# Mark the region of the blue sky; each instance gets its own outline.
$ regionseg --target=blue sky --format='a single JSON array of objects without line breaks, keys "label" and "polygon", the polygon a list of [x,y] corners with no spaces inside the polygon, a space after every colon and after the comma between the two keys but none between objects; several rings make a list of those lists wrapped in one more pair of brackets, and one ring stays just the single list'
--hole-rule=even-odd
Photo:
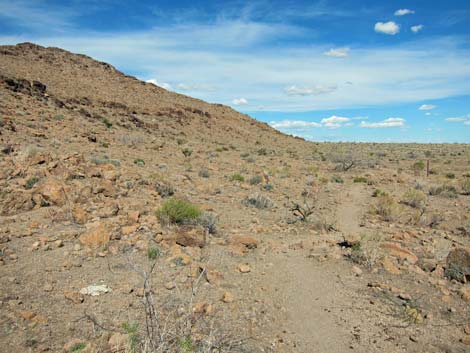
[{"label": "blue sky", "polygon": [[112,64],[122,71],[174,91],[213,102],[226,104],[265,122],[282,131],[316,141],[451,142],[470,142],[470,0],[423,0],[393,1],[388,0],[238,1],[176,1],[72,0],[0,0],[0,44],[8,44],[29,41],[82,53]]}]

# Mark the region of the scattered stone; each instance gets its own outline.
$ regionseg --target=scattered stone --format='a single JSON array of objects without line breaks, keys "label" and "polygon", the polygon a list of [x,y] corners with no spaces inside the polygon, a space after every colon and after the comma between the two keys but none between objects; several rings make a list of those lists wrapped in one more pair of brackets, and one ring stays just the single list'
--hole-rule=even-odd
[{"label": "scattered stone", "polygon": [[239,244],[244,246],[249,249],[253,249],[257,247],[259,243],[257,239],[253,237],[244,235],[234,235],[230,238],[229,242],[230,244],[237,245]]},{"label": "scattered stone", "polygon": [[406,260],[411,264],[415,264],[418,260],[418,257],[410,251],[406,249],[401,247],[399,244],[388,242],[383,242],[380,247],[384,250],[390,255],[401,259]]},{"label": "scattered stone", "polygon": [[223,294],[222,301],[226,303],[230,303],[234,301],[234,297],[233,294],[227,291]]},{"label": "scattered stone", "polygon": [[83,295],[98,296],[104,293],[107,293],[111,291],[111,289],[106,285],[92,285],[83,288],[78,292]]},{"label": "scattered stone", "polygon": [[79,304],[84,302],[84,297],[79,293],[72,291],[67,291],[65,292],[64,293],[64,297],[69,300],[73,302],[75,304]]},{"label": "scattered stone", "polygon": [[240,264],[238,267],[239,272],[243,273],[247,273],[251,272],[251,267],[247,264]]},{"label": "scattered stone", "polygon": [[165,288],[168,290],[173,290],[176,286],[177,285],[173,282],[168,282],[165,284]]},{"label": "scattered stone", "polygon": [[72,215],[75,223],[80,224],[85,224],[87,221],[87,214],[84,208],[79,205],[75,205],[72,210]]},{"label": "scattered stone", "polygon": [[109,353],[115,353],[124,352],[127,350],[128,346],[129,338],[127,334],[119,333],[113,333],[109,339],[108,342]]},{"label": "scattered stone", "polygon": [[106,225],[100,223],[99,225],[82,234],[80,237],[80,242],[84,245],[92,248],[102,246],[108,244],[111,238],[111,235]]},{"label": "scattered stone", "polygon": [[210,315],[213,311],[213,307],[212,304],[211,304],[203,302],[199,303],[196,303],[193,307],[193,313]]},{"label": "scattered stone", "polygon": [[[86,345],[82,340],[75,338],[67,342],[64,346],[64,351],[72,353],[72,352],[76,352],[78,351],[77,347],[86,347]],[[84,350],[80,349],[79,351],[81,352]]]},{"label": "scattered stone", "polygon": [[460,288],[459,293],[464,301],[470,302],[470,285],[465,285]]},{"label": "scattered stone", "polygon": [[397,275],[401,274],[401,272],[398,268],[389,257],[384,257],[383,261],[382,259],[382,264],[385,270],[388,272],[392,274]]},{"label": "scattered stone", "polygon": [[182,246],[195,247],[199,247],[201,248],[205,246],[206,240],[206,235],[204,230],[200,228],[181,228],[176,235],[176,243]]},{"label": "scattered stone", "polygon": [[355,266],[354,267],[353,265],[352,270],[355,275],[356,276],[358,277],[362,275],[363,273],[363,272],[359,267]]}]

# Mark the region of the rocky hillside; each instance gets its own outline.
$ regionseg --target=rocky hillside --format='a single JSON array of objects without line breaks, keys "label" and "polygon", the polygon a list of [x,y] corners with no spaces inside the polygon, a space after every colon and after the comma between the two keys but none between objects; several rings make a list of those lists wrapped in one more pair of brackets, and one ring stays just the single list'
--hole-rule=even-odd
[{"label": "rocky hillside", "polygon": [[312,143],[282,134],[228,107],[207,103],[171,92],[120,73],[111,66],[85,56],[27,43],[0,47],[0,352],[248,353],[253,352],[315,353],[338,352],[468,352],[470,341],[470,150],[468,145]]}]

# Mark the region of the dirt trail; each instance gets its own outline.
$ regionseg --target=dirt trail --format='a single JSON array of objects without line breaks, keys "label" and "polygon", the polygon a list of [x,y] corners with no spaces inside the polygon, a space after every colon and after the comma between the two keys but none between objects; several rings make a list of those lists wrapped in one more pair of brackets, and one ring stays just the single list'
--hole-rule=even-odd
[{"label": "dirt trail", "polygon": [[[351,272],[351,266],[342,260],[321,263],[300,253],[296,253],[289,257],[279,258],[276,268],[283,268],[283,274],[276,274],[282,299],[288,314],[287,330],[291,332],[298,343],[297,352],[302,353],[310,353],[345,352],[354,350],[354,352],[370,352],[374,350],[364,342],[356,340],[354,333],[363,323],[365,318],[360,317],[357,312],[348,310],[352,304],[357,304],[357,289],[359,285],[357,279]],[[360,223],[363,207],[359,206],[363,202],[365,193],[362,186],[352,185],[347,194],[342,199],[337,211],[337,224],[340,230],[346,235],[361,232]]]}]

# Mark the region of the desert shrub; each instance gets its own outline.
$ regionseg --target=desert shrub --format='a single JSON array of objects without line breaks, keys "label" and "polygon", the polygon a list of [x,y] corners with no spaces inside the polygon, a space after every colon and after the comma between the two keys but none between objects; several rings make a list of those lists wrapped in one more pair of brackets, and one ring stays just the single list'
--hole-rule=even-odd
[{"label": "desert shrub", "polygon": [[178,145],[182,145],[186,143],[186,141],[184,139],[180,138],[179,138],[176,140]]},{"label": "desert shrub", "polygon": [[427,225],[432,228],[436,227],[437,226],[443,221],[444,221],[444,217],[440,214],[435,213],[435,214],[430,215],[429,219],[428,220]]},{"label": "desert shrub", "polygon": [[26,185],[25,184],[26,189],[32,189],[34,186],[39,180],[39,178],[35,177],[31,177],[31,178],[27,180]]},{"label": "desert shrub", "polygon": [[249,157],[250,154],[246,152],[245,153],[241,153],[240,156],[241,158],[245,158]]},{"label": "desert shrub", "polygon": [[70,348],[70,352],[77,353],[81,352],[86,348],[86,344],[82,342],[80,342],[75,344]]},{"label": "desert shrub", "polygon": [[383,235],[377,233],[373,233],[375,234],[361,235],[360,240],[352,244],[349,256],[350,260],[361,265],[364,265],[369,267],[373,267],[379,257],[379,253],[380,245],[383,240]]},{"label": "desert shrub", "polygon": [[142,159],[136,159],[134,160],[134,164],[135,164],[139,166],[143,166],[145,165],[145,161]]},{"label": "desert shrub", "polygon": [[439,196],[447,198],[456,198],[459,196],[455,187],[450,185],[442,185],[440,186],[434,186],[429,188],[428,194],[432,196]]},{"label": "desert shrub", "polygon": [[337,154],[332,156],[331,158],[332,162],[336,164],[335,169],[335,170],[340,171],[347,171],[358,165],[359,161],[357,157],[351,153],[345,153],[341,154]]},{"label": "desert shrub", "polygon": [[113,124],[105,117],[101,117],[101,120],[103,123],[107,128],[111,128]]},{"label": "desert shrub", "polygon": [[368,183],[368,179],[364,177],[355,177],[353,180],[354,183]]},{"label": "desert shrub", "polygon": [[461,194],[466,195],[470,195],[470,178],[466,178],[460,182],[460,184]]},{"label": "desert shrub", "polygon": [[261,183],[262,181],[262,177],[259,175],[257,175],[250,178],[249,183],[252,185],[256,185]]},{"label": "desert shrub", "polygon": [[161,253],[159,248],[155,247],[149,247],[147,251],[147,256],[149,260],[155,260],[161,256]]},{"label": "desert shrub", "polygon": [[401,202],[411,207],[419,209],[424,209],[426,206],[427,198],[425,194],[422,191],[414,189],[409,189],[404,195]]},{"label": "desert shrub", "polygon": [[425,183],[424,183],[420,181],[416,181],[414,185],[414,188],[417,190],[423,190],[425,187]]},{"label": "desert shrub", "polygon": [[387,192],[384,191],[380,189],[375,189],[373,193],[372,192],[372,197],[379,197],[388,195]]},{"label": "desert shrub", "polygon": [[209,178],[210,176],[209,170],[206,168],[204,168],[200,170],[198,174],[201,177],[205,178]]},{"label": "desert shrub", "polygon": [[344,183],[344,181],[340,176],[334,175],[331,178],[331,182],[338,183]]},{"label": "desert shrub", "polygon": [[120,161],[116,159],[111,159],[107,156],[102,156],[104,157],[95,157],[91,159],[91,162],[97,165],[110,164],[114,165],[115,166],[120,166]]},{"label": "desert shrub", "polygon": [[157,210],[156,214],[158,218],[162,224],[182,224],[189,223],[193,222],[199,218],[201,214],[199,207],[187,201],[175,198],[171,198],[164,203],[161,208]]},{"label": "desert shrub", "polygon": [[188,157],[192,155],[193,151],[191,148],[186,148],[182,149],[182,152],[185,157]]},{"label": "desert shrub", "polygon": [[170,184],[166,182],[158,182],[155,187],[156,190],[161,197],[166,198],[172,196],[173,196],[176,191],[176,189]]},{"label": "desert shrub", "polygon": [[230,178],[231,181],[235,181],[244,182],[245,179],[244,176],[239,173],[235,173],[231,175]]},{"label": "desert shrub", "polygon": [[217,232],[217,226],[218,218],[216,214],[208,212],[205,212],[198,218],[197,223],[200,225],[210,234],[216,234]]},{"label": "desert shrub", "polygon": [[425,166],[425,163],[422,161],[417,161],[419,162],[415,162],[412,166],[412,170],[416,173],[418,173],[423,170],[424,170]]},{"label": "desert shrub", "polygon": [[447,173],[445,175],[446,178],[451,179],[455,179],[455,174],[451,172]]},{"label": "desert shrub", "polygon": [[268,184],[263,185],[262,188],[263,190],[268,191],[272,191],[274,187],[273,186],[273,185],[268,183]]},{"label": "desert shrub", "polygon": [[242,202],[243,204],[247,206],[253,206],[259,209],[265,209],[270,208],[274,206],[274,204],[271,199],[262,195],[256,195],[245,198]]},{"label": "desert shrub", "polygon": [[269,153],[268,152],[266,148],[262,148],[258,150],[257,149],[257,154],[261,156],[265,156]]},{"label": "desert shrub", "polygon": [[398,211],[398,205],[390,195],[384,195],[377,197],[376,203],[372,207],[372,213],[377,215],[381,217],[381,219],[388,222],[396,219]]}]

